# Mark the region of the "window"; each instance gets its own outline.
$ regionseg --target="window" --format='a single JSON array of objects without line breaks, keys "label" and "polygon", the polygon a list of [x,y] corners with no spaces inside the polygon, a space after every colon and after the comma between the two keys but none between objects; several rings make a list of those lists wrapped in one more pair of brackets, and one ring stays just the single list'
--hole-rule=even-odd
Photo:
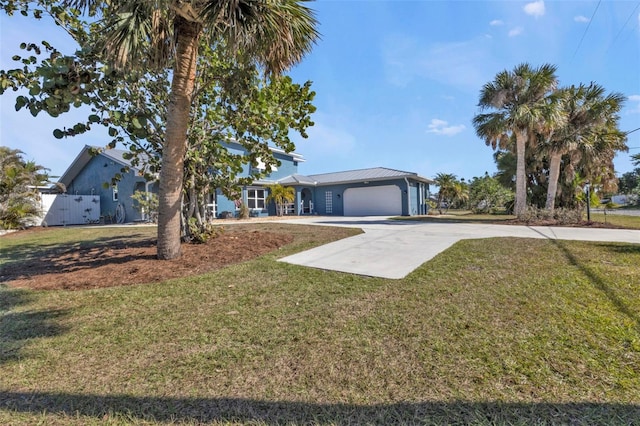
[{"label": "window", "polygon": [[206,202],[206,215],[207,219],[215,219],[217,216],[216,194],[217,193],[210,193],[207,195]]},{"label": "window", "polygon": [[327,214],[331,214],[332,212],[332,191],[326,191],[325,194],[325,213]]},{"label": "window", "polygon": [[253,209],[264,209],[265,205],[265,189],[248,189],[247,194],[247,204],[248,208]]},{"label": "window", "polygon": [[112,186],[112,200],[114,201],[118,201],[118,188],[117,184]]}]

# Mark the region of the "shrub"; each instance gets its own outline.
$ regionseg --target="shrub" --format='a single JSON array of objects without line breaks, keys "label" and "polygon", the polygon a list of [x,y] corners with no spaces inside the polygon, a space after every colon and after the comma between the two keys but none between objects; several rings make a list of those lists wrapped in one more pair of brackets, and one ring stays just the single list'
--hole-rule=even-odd
[{"label": "shrub", "polygon": [[221,234],[225,230],[220,226],[215,226],[208,222],[203,223],[199,224],[196,218],[193,217],[188,220],[189,236],[189,242],[199,244],[206,243],[210,238],[215,237]]}]

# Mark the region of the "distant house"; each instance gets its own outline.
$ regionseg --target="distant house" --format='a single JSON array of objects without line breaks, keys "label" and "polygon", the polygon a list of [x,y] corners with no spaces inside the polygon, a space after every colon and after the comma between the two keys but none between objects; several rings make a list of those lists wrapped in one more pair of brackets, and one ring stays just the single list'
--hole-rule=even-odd
[{"label": "distant house", "polygon": [[[298,173],[298,164],[305,161],[302,155],[272,148],[273,154],[280,164],[273,168],[268,176],[242,188],[242,201],[254,216],[276,215],[276,205],[267,202],[269,184],[278,184],[295,188],[295,201],[287,206],[287,214],[296,215],[312,214],[342,216],[395,215],[420,215],[427,214],[430,180],[411,172],[380,167],[305,176]],[[135,191],[158,192],[158,182],[147,182],[142,175],[141,170],[132,166],[122,155],[126,152],[118,149],[105,150],[93,157],[90,153],[91,147],[86,145],[58,181],[65,185],[68,194],[90,194],[100,196],[101,217],[112,217],[118,208],[124,210],[125,223],[146,219],[143,215],[134,209],[132,196]],[[207,208],[211,218],[238,214],[238,203],[226,197],[220,189],[210,195]],[[240,144],[230,143],[227,148],[235,154],[246,154],[246,150]],[[118,173],[123,175],[117,185],[110,186],[111,179]],[[126,174],[120,171],[125,165],[131,168]],[[104,187],[103,183],[109,183],[108,188]],[[250,174],[248,168],[243,175]]]}]

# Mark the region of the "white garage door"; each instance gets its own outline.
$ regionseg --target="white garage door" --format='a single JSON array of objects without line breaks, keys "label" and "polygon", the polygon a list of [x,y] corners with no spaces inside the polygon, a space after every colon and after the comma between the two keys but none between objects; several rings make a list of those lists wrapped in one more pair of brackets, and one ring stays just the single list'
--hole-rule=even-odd
[{"label": "white garage door", "polygon": [[400,188],[395,185],[380,186],[359,188],[349,188],[344,191],[344,216],[371,216],[380,215],[389,216],[402,214],[402,196]]}]

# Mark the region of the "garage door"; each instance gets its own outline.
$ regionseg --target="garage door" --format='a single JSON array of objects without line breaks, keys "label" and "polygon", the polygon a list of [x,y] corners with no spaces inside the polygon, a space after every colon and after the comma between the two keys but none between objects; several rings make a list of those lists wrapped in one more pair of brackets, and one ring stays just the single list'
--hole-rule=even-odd
[{"label": "garage door", "polygon": [[389,216],[402,214],[402,196],[400,188],[395,185],[380,186],[359,188],[349,188],[344,191],[344,216],[371,216],[380,215]]}]

